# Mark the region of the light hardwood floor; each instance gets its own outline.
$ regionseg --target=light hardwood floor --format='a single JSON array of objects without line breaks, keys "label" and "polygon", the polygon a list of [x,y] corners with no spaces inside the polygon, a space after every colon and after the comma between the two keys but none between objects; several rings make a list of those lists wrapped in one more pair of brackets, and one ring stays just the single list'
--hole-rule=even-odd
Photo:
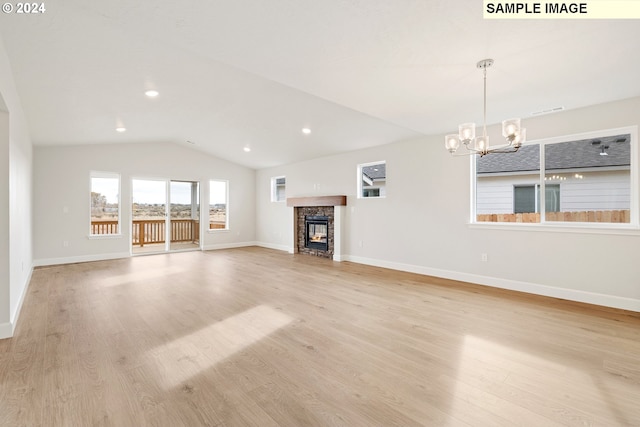
[{"label": "light hardwood floor", "polygon": [[0,426],[380,426],[549,426],[553,425],[640,426],[640,314],[493,289],[383,269],[258,248],[179,253],[41,268],[34,272],[14,339],[0,340]]}]

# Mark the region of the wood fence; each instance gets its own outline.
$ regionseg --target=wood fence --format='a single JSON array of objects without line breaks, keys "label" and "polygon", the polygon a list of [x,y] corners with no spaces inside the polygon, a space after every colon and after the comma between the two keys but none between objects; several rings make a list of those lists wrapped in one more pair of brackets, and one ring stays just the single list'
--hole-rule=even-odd
[{"label": "wood fence", "polygon": [[[609,210],[607,211],[590,211],[568,212],[547,212],[545,219],[548,222],[585,222],[608,223],[630,223],[630,210]],[[481,214],[477,215],[477,222],[495,222],[530,223],[540,223],[540,213],[518,213],[516,214]]]}]

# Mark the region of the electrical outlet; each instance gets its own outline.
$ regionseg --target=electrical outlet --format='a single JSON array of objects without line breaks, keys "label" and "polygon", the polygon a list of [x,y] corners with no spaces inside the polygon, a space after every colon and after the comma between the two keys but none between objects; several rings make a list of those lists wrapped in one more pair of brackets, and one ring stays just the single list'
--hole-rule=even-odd
[{"label": "electrical outlet", "polygon": [[488,262],[488,254],[486,253],[482,253],[481,256],[481,261],[484,262]]},{"label": "electrical outlet", "polygon": [[64,242],[63,240],[63,247],[69,247],[69,242],[65,240]]}]

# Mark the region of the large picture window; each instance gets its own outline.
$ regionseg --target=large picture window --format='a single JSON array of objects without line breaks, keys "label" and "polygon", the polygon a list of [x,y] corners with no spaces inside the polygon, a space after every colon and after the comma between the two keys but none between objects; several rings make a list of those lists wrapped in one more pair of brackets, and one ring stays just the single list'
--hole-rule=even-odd
[{"label": "large picture window", "polygon": [[209,230],[228,230],[228,181],[224,180],[211,180],[210,183],[209,208]]},{"label": "large picture window", "polygon": [[516,153],[492,154],[475,159],[475,213],[477,222],[562,223],[637,224],[637,214],[633,208],[638,205],[633,196],[638,193],[638,183],[633,178],[636,168],[637,129],[633,127],[585,134],[574,137],[556,138],[525,145]]},{"label": "large picture window", "polygon": [[90,235],[115,235],[120,234],[120,177],[117,173],[95,172],[90,172]]}]

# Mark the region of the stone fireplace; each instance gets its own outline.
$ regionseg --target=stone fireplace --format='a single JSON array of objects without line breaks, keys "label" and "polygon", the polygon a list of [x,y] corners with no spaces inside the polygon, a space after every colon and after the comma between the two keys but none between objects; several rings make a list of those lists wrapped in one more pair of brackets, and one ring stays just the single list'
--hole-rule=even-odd
[{"label": "stone fireplace", "polygon": [[341,234],[343,210],[346,205],[346,196],[318,196],[314,197],[287,198],[287,205],[293,207],[294,239],[293,252],[339,260],[341,255]]}]

